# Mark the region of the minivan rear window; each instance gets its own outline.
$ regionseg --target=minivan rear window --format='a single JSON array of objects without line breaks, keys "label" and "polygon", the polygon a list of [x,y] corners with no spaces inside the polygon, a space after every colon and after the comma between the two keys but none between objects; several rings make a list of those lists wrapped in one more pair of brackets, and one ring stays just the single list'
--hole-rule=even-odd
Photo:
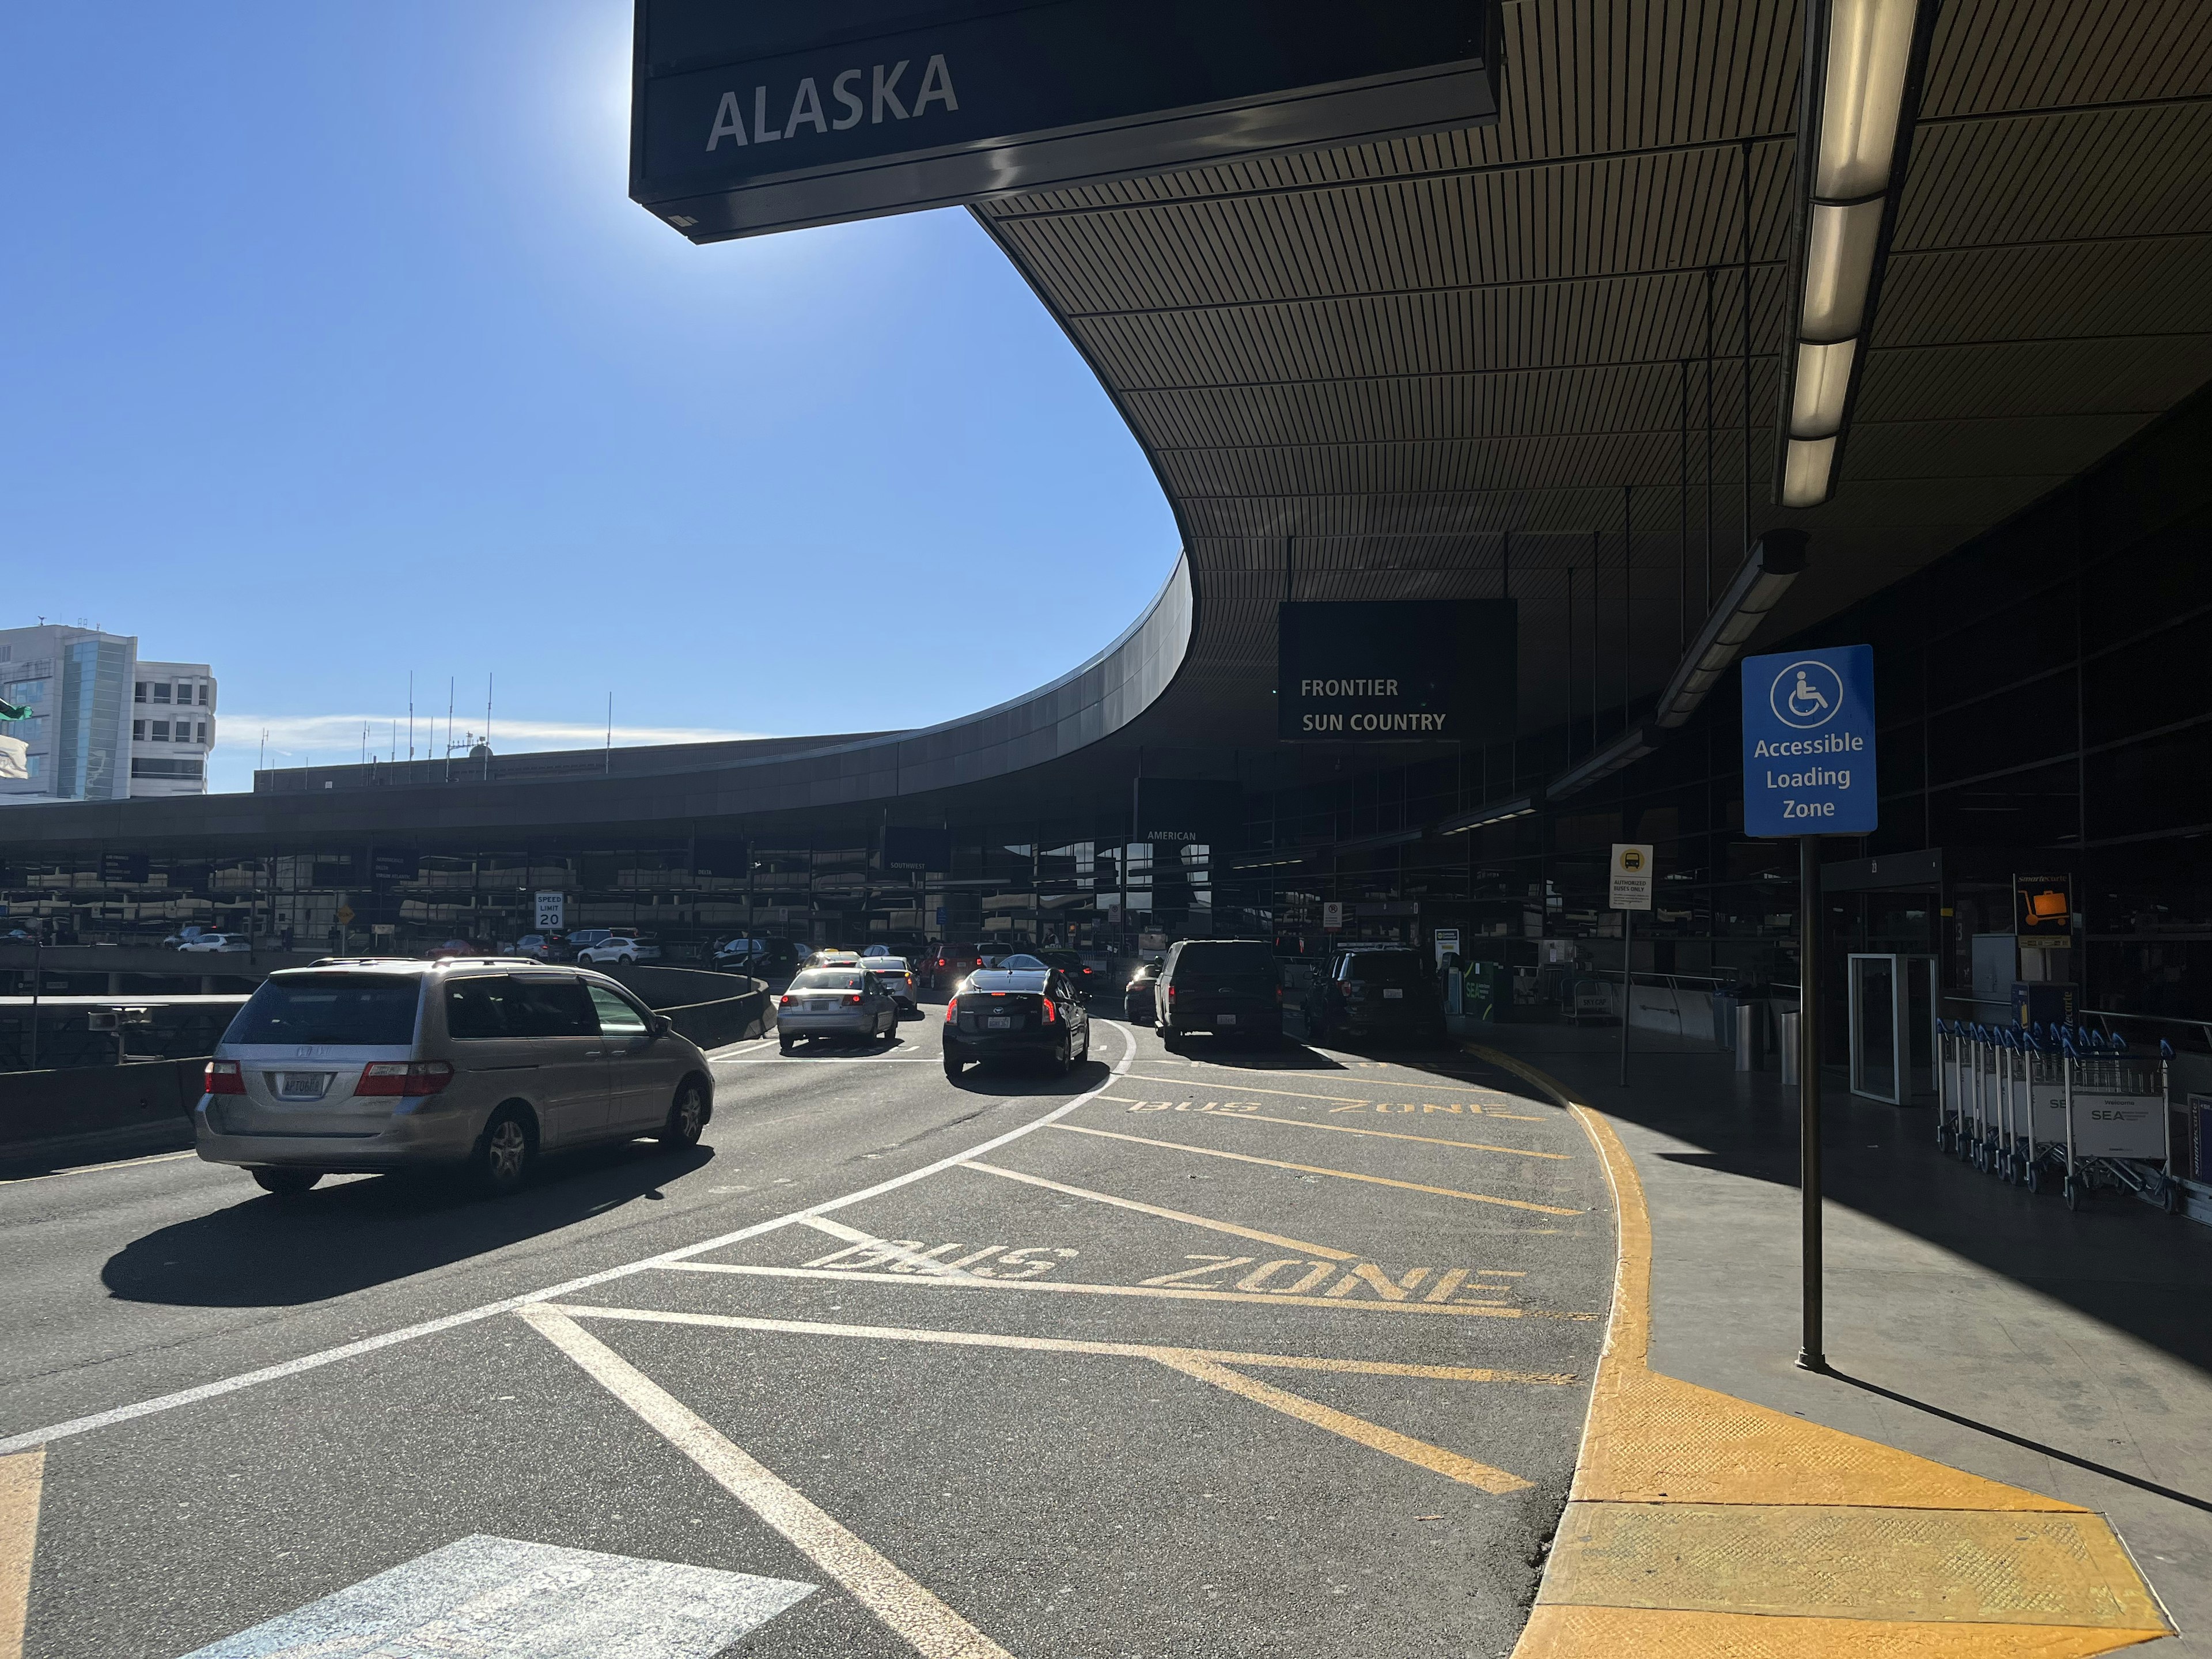
[{"label": "minivan rear window", "polygon": [[1185,944],[1176,959],[1176,974],[1273,975],[1276,961],[1270,945],[1261,941],[1202,941]]},{"label": "minivan rear window", "polygon": [[223,1042],[234,1044],[303,1044],[375,1047],[406,1046],[413,1042],[421,980],[414,976],[318,974],[308,979],[270,978],[257,989],[228,1029]]}]

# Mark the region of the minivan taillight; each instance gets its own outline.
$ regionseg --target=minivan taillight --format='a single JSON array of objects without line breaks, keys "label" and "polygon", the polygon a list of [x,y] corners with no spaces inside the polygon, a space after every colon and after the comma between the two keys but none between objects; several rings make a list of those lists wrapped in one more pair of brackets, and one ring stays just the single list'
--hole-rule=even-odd
[{"label": "minivan taillight", "polygon": [[452,1081],[453,1066],[444,1061],[416,1062],[371,1062],[366,1065],[355,1090],[356,1096],[426,1097],[438,1093]]},{"label": "minivan taillight", "polygon": [[204,1092],[210,1095],[244,1095],[246,1091],[240,1062],[233,1060],[212,1060],[206,1064],[204,1077]]}]

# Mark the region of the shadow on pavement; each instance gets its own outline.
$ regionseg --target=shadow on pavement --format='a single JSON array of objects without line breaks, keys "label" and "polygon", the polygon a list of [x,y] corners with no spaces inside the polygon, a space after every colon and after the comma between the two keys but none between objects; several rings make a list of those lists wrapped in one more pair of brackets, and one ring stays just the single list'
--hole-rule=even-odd
[{"label": "shadow on pavement", "polygon": [[[1839,1070],[1826,1077],[1821,1099],[1825,1199],[1954,1253],[2212,1374],[2212,1320],[2205,1317],[2204,1288],[2212,1283],[2212,1228],[2168,1215],[2133,1198],[2102,1193],[2080,1213],[1983,1174],[1935,1147],[1929,1106],[1895,1107],[1851,1096]],[[1793,1188],[1798,1183],[1799,1110],[1795,1085],[1785,1090],[1775,1072],[1736,1073],[1731,1057],[1706,1047],[1660,1046],[1637,1031],[1629,1087],[1619,1085],[1619,1033],[1512,1024],[1474,1038],[1559,1077],[1603,1113],[1662,1133],[1694,1149],[1658,1153],[1662,1160]],[[1522,1079],[1492,1071],[1490,1084],[1530,1098],[1547,1098]]]},{"label": "shadow on pavement", "polygon": [[631,1203],[660,1200],[661,1187],[712,1163],[714,1150],[702,1145],[677,1155],[641,1142],[547,1156],[526,1190],[502,1201],[477,1199],[453,1178],[380,1176],[348,1181],[285,1200],[264,1194],[240,1176],[240,1202],[157,1231],[131,1243],[105,1262],[100,1278],[112,1297],[127,1301],[202,1307],[285,1307],[329,1299],[538,1237]]}]

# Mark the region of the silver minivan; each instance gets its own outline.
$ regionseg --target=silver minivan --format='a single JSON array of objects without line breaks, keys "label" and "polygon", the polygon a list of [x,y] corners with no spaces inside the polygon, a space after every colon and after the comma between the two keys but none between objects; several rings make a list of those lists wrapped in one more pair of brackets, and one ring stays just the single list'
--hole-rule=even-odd
[{"label": "silver minivan", "polygon": [[194,1118],[199,1158],[243,1168],[272,1194],[302,1194],[327,1173],[462,1168],[495,1194],[519,1188],[540,1152],[652,1135],[672,1151],[695,1145],[712,1113],[712,1072],[703,1052],[616,981],[590,971],[520,959],[460,958],[441,960],[338,959],[271,974],[243,1006],[216,1048]]}]

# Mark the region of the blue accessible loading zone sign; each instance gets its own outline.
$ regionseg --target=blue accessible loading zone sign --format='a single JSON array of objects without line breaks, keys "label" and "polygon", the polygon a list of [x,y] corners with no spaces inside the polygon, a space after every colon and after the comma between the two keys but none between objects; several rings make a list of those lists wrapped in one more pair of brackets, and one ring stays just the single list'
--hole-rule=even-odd
[{"label": "blue accessible loading zone sign", "polygon": [[1878,826],[1872,649],[1864,645],[1750,657],[1742,661],[1744,829],[1752,837],[1869,833]]}]

